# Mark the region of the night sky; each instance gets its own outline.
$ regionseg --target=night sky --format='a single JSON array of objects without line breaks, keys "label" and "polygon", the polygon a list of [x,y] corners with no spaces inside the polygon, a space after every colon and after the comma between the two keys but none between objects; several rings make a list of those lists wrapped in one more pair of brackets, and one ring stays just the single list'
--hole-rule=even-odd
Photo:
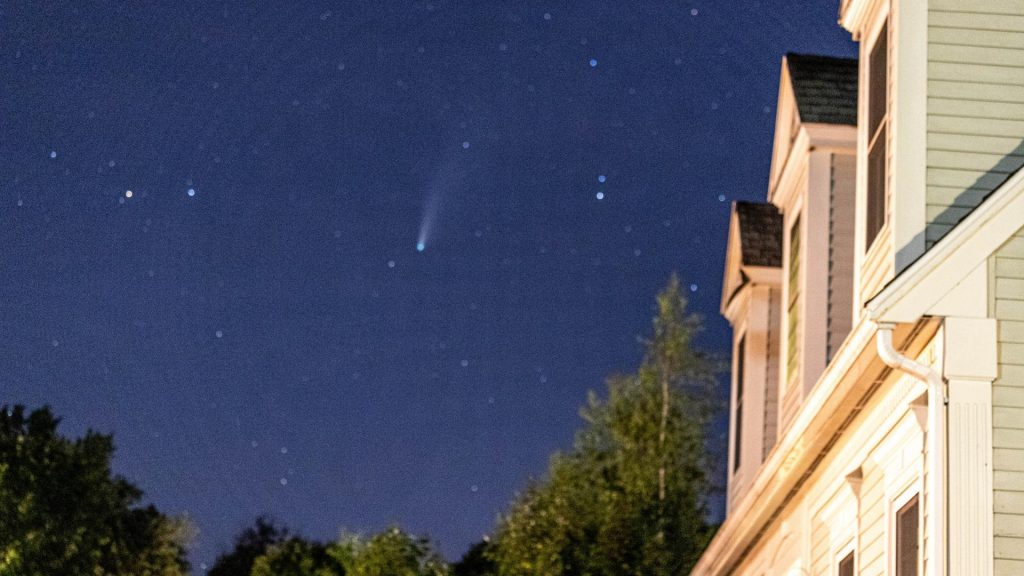
[{"label": "night sky", "polygon": [[855,47],[837,24],[837,2],[675,1],[419,1],[234,3],[178,1],[143,3],[44,1],[6,4],[0,12],[0,291],[0,403],[51,404],[69,435],[91,428],[116,435],[116,466],[164,512],[190,515],[201,533],[191,555],[197,574],[258,514],[268,514],[311,537],[333,539],[341,528],[372,532],[393,523],[434,537],[452,559],[490,529],[517,489],[544,470],[551,452],[570,446],[587,389],[604,390],[604,376],[636,368],[657,292],[676,270],[696,310],[706,318],[703,348],[728,354],[728,326],[717,314],[730,201],[765,198],[780,60],[786,51],[852,55]]}]

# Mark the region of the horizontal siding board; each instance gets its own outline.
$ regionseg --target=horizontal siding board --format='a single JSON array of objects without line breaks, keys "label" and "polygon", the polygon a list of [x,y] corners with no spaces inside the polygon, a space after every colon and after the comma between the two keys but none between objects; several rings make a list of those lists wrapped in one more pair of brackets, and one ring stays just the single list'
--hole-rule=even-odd
[{"label": "horizontal siding board", "polygon": [[993,494],[993,508],[996,513],[1015,513],[1020,510],[1024,510],[1024,492],[995,490]]},{"label": "horizontal siding board", "polygon": [[999,558],[1019,560],[1024,560],[1024,539],[1011,537],[997,537],[994,538],[994,548],[995,557]]},{"label": "horizontal siding board", "polygon": [[1018,138],[1024,138],[1024,121],[1001,119],[968,119],[953,115],[940,115],[931,110],[927,122],[927,129],[929,133],[944,133],[966,135],[991,136]]},{"label": "horizontal siding board", "polygon": [[1024,561],[1020,560],[1016,560],[996,558],[994,564],[994,574],[997,576],[1018,576],[1024,573]]},{"label": "horizontal siding board", "polygon": [[1016,235],[1016,236],[1007,241],[1003,246],[999,248],[998,257],[1001,258],[1019,258],[1024,259],[1024,236]]},{"label": "horizontal siding board", "polygon": [[999,385],[993,386],[992,391],[993,405],[1003,407],[1024,408],[1024,387],[1019,383],[1015,386],[1005,386]]},{"label": "horizontal siding board", "polygon": [[1020,15],[1019,11],[1015,11],[1009,14],[990,14],[974,12],[963,12],[961,4],[956,10],[944,10],[934,5],[929,6],[929,32],[935,28],[944,27],[978,30],[1004,30],[1015,31],[1024,30],[1024,15]]},{"label": "horizontal siding board", "polygon": [[995,469],[1006,471],[1024,471],[1024,451],[1008,449],[993,449],[993,464]]},{"label": "horizontal siding board", "polygon": [[975,0],[971,2],[965,2],[965,0],[930,0],[928,5],[930,10],[940,10],[954,12],[983,13],[1003,15],[1006,14],[1020,14],[1020,4],[1019,0]]},{"label": "horizontal siding board", "polygon": [[[993,473],[993,487],[996,490],[1011,491],[1024,491],[1024,472],[1020,471],[1011,471],[995,470]],[[1024,515],[1021,514],[1022,528],[1024,528]]]},{"label": "horizontal siding board", "polygon": [[998,30],[974,29],[955,26],[930,26],[928,33],[929,42],[950,45],[968,45],[988,47],[1005,47],[1024,46],[1024,32],[1017,30]]},{"label": "horizontal siding board", "polygon": [[[993,448],[1007,448],[1011,449],[1024,450],[1024,429],[1011,429],[998,427],[993,430]],[[1022,485],[1020,490],[1024,490],[1024,485]]]},{"label": "horizontal siding board", "polygon": [[[928,113],[960,116],[970,118],[1006,119],[1018,121],[1024,120],[1024,103],[991,102],[987,101],[933,97],[928,97]],[[1020,55],[1024,59],[1024,50]]]},{"label": "horizontal siding board", "polygon": [[[999,352],[999,362],[1006,364],[1019,365],[1024,365],[1024,344],[1013,343],[1009,342],[1001,342]],[[1024,307],[1024,303],[1016,302],[1023,305]]]},{"label": "horizontal siding board", "polygon": [[998,384],[1006,386],[1015,386],[1019,387],[1024,385],[1024,366],[1012,365],[1007,364],[1001,366]]},{"label": "horizontal siding board", "polygon": [[993,191],[990,189],[965,188],[946,186],[933,186],[927,186],[927,200],[929,204],[936,205],[970,207],[976,207]]},{"label": "horizontal siding board", "polygon": [[1024,278],[1024,258],[1020,259],[1002,258],[997,258],[995,272],[997,276],[1004,278]]},{"label": "horizontal siding board", "polygon": [[1005,180],[1008,174],[1000,174],[976,170],[963,170],[929,167],[926,172],[926,184],[931,185],[968,188],[973,187],[977,188],[982,187],[995,188]]},{"label": "horizontal siding board", "polygon": [[1024,95],[1020,94],[1024,90],[1024,86],[1009,84],[981,83],[934,79],[928,81],[928,95],[937,97],[998,102],[1019,102],[1024,100]]},{"label": "horizontal siding board", "polygon": [[1019,146],[1012,154],[999,154],[965,151],[929,150],[927,154],[927,166],[957,169],[989,171],[1012,172],[1024,165],[1024,157]]},{"label": "horizontal siding board", "polygon": [[1024,279],[998,277],[996,281],[996,298],[1010,300],[1024,300]]},{"label": "horizontal siding board", "polygon": [[1012,300],[1003,300],[1001,299],[996,301],[996,314],[998,318],[1011,320],[1024,321],[1024,302]]},{"label": "horizontal siding board", "polygon": [[[989,136],[941,133],[929,133],[927,139],[928,151],[968,151],[979,153],[995,154],[1001,157],[1012,154],[1022,155],[1021,150],[1024,146],[1024,138],[1009,136]],[[1020,91],[1024,91],[1023,86]]]},{"label": "horizontal siding board", "polygon": [[937,206],[927,205],[926,213],[929,223],[938,224],[946,224],[953,225],[957,223],[970,213],[973,208],[949,206]]},{"label": "horizontal siding board", "polygon": [[930,62],[928,66],[928,80],[943,80],[1024,86],[1024,69],[1011,67],[982,64],[974,64],[947,62]]},{"label": "horizontal siding board", "polygon": [[1016,64],[1022,62],[1024,51],[1019,47],[996,47],[942,44],[934,42],[928,42],[929,61],[971,64],[999,65],[1009,68],[1020,67]]},{"label": "horizontal siding board", "polygon": [[1014,514],[996,513],[994,516],[994,533],[1004,536],[1019,537],[1024,537],[1024,515]]}]

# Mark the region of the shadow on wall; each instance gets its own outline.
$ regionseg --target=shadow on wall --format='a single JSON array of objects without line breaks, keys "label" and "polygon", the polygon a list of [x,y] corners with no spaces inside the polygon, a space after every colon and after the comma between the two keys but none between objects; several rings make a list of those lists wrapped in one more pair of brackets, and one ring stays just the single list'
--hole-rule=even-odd
[{"label": "shadow on wall", "polygon": [[[926,192],[928,217],[925,230],[914,237],[912,241],[899,249],[896,262],[902,262],[908,265],[921,254],[916,253],[921,245],[921,237],[924,236],[924,250],[928,250],[938,242],[997,189],[1024,166],[1024,139],[1015,148],[976,178],[974,182],[967,186],[950,201],[942,201],[935,185],[930,184],[926,185]],[[942,209],[932,217],[931,213],[937,208]],[[929,165],[926,169],[944,168]]]}]

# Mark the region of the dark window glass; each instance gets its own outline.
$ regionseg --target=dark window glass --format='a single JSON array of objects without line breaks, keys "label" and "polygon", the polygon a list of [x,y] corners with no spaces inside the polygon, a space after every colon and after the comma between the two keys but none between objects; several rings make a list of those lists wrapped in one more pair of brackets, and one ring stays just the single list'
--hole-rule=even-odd
[{"label": "dark window glass", "polygon": [[854,576],[854,554],[852,551],[841,559],[838,565],[838,576]]},{"label": "dark window glass", "polygon": [[919,556],[919,513],[918,498],[916,495],[896,513],[896,576],[917,576],[918,572]]},{"label": "dark window glass", "polygon": [[887,159],[888,107],[888,52],[887,29],[887,22],[882,28],[870,53],[868,76],[868,134],[867,199],[865,229],[866,235],[865,249],[870,247],[885,222],[886,214]]},{"label": "dark window glass", "polygon": [[734,435],[733,456],[734,460],[733,471],[735,472],[739,467],[741,455],[742,443],[742,423],[744,384],[745,372],[745,335],[738,343],[736,351],[737,356],[736,363],[736,399],[734,417]]}]

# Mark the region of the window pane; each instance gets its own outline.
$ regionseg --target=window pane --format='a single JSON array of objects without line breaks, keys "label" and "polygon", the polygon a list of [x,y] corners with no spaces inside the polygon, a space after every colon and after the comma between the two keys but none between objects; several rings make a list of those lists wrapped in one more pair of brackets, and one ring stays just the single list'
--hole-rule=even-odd
[{"label": "window pane", "polygon": [[851,550],[839,563],[838,568],[838,576],[854,576],[854,554]]},{"label": "window pane", "polygon": [[914,496],[912,500],[905,505],[897,512],[896,523],[896,576],[917,576],[918,572],[919,536],[919,520],[918,497]]},{"label": "window pane", "polygon": [[865,250],[870,247],[885,221],[886,210],[885,203],[886,169],[886,146],[887,128],[883,126],[873,146],[868,152],[867,181],[866,232]]},{"label": "window pane", "polygon": [[791,384],[796,376],[798,367],[800,343],[799,326],[800,266],[800,244],[801,240],[800,227],[800,219],[798,215],[790,229],[789,240],[787,330],[787,384]]},{"label": "window pane", "polygon": [[887,110],[888,65],[887,58],[887,24],[884,24],[870,53],[869,62],[868,127],[869,138],[875,134],[885,115]]},{"label": "window pane", "polygon": [[745,370],[745,335],[739,342],[737,346],[736,373],[736,400],[734,418],[733,472],[739,468],[741,456],[742,442],[742,416]]}]

